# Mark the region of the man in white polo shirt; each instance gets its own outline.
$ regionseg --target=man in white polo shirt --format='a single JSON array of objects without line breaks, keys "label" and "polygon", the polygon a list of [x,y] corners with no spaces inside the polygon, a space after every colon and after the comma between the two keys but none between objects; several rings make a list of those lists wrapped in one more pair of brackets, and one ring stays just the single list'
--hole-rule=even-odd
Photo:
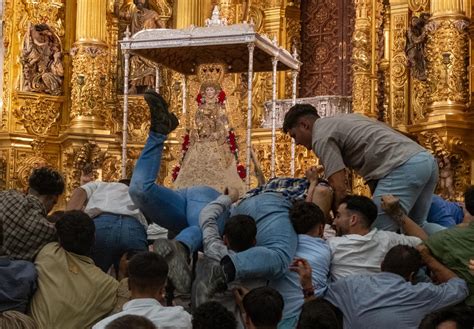
[{"label": "man in white polo shirt", "polygon": [[377,216],[377,207],[371,199],[364,196],[352,195],[354,196],[348,196],[342,200],[338,208],[333,224],[336,230],[337,236],[328,239],[332,257],[331,264],[331,277],[332,281],[354,274],[375,273],[380,272],[380,266],[385,255],[392,247],[400,244],[414,247],[422,242],[420,238],[413,236],[407,236],[393,232],[379,230],[371,227]]}]

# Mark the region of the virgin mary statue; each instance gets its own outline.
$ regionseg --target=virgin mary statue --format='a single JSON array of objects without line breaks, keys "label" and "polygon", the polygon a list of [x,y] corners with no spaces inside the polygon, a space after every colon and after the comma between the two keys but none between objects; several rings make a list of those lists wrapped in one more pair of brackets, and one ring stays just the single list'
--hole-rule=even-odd
[{"label": "virgin mary statue", "polygon": [[186,135],[183,144],[184,156],[180,167],[175,167],[173,174],[175,178],[174,188],[183,188],[198,185],[204,185],[212,187],[221,192],[227,187],[235,187],[242,193],[246,190],[243,181],[245,171],[243,166],[237,164],[237,146],[234,131],[230,129],[225,104],[226,96],[218,82],[202,82],[200,92],[197,97],[198,107],[188,135]]}]

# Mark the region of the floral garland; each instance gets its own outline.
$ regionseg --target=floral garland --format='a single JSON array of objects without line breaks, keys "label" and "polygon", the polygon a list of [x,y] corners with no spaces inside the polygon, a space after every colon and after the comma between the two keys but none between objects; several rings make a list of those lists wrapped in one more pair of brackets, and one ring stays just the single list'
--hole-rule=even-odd
[{"label": "floral garland", "polygon": [[[238,174],[241,179],[246,179],[246,170],[245,166],[241,163],[240,164],[238,156],[237,139],[234,130],[230,129],[227,136],[226,141],[232,154],[233,154],[237,164],[236,168]],[[189,148],[190,142],[190,138],[189,131],[183,136],[182,148],[181,150],[182,156],[180,163],[182,163]],[[174,182],[177,178],[179,174],[181,168],[180,164],[176,164],[172,170],[172,181]]]},{"label": "floral garland", "polygon": [[237,141],[236,136],[233,129],[229,129],[228,135],[226,139],[229,146],[231,152],[234,156],[237,164],[237,170],[238,174],[241,179],[245,179],[246,177],[246,169],[244,165],[239,162],[238,154]]}]

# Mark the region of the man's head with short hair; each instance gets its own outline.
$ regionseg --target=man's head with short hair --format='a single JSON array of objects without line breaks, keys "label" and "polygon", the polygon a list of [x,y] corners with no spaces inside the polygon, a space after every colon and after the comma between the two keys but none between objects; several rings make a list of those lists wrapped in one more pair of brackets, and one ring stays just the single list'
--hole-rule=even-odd
[{"label": "man's head with short hair", "polygon": [[66,250],[79,255],[90,256],[95,240],[95,226],[93,220],[84,212],[76,210],[72,210],[70,211],[65,211],[62,216],[55,224],[60,245]]},{"label": "man's head with short hair", "polygon": [[469,186],[466,190],[464,194],[464,200],[465,208],[473,217],[474,215],[474,186]]},{"label": "man's head with short hair", "polygon": [[474,328],[474,308],[468,306],[462,305],[458,305],[445,308],[426,315],[420,324],[419,329],[470,329]]},{"label": "man's head with short hair", "polygon": [[234,315],[221,304],[214,301],[201,304],[193,313],[192,323],[193,329],[237,329],[237,323]]},{"label": "man's head with short hair", "polygon": [[322,298],[318,298],[304,303],[300,315],[296,329],[343,329],[342,320],[337,316],[336,309],[331,303]]},{"label": "man's head with short hair", "polygon": [[62,175],[57,171],[49,167],[40,167],[35,169],[34,169],[32,173],[29,178],[29,182],[28,193],[33,195],[39,198],[44,205],[48,214],[51,210],[57,202],[59,197],[64,191],[65,184]]},{"label": "man's head with short hair", "polygon": [[308,104],[297,104],[290,108],[290,109],[285,115],[283,126],[284,133],[288,133],[291,137],[295,139],[295,144],[305,146],[308,150],[312,150],[312,131],[313,125],[316,120],[320,118],[316,109],[312,105]]},{"label": "man's head with short hair", "polygon": [[106,325],[105,329],[158,329],[151,320],[143,316],[135,315],[124,315],[114,320],[107,325]]},{"label": "man's head with short hair", "polygon": [[362,231],[370,230],[371,226],[377,217],[378,212],[377,207],[373,201],[368,197],[356,195],[351,195],[345,197],[340,203],[336,213],[336,216],[333,222],[333,226],[335,227],[337,235],[340,236],[348,234],[358,234]]},{"label": "man's head with short hair", "polygon": [[256,245],[256,236],[257,230],[255,220],[251,217],[247,215],[237,215],[229,218],[225,225],[223,234],[224,240],[228,248],[236,252],[241,252],[246,250]]},{"label": "man's head with short hair", "polygon": [[415,275],[418,271],[422,264],[422,259],[420,253],[414,248],[409,246],[403,245],[398,245],[393,247],[387,252],[381,265],[381,272],[388,272],[400,275],[407,281],[412,281]]},{"label": "man's head with short hair", "polygon": [[249,328],[276,328],[281,319],[284,306],[284,301],[280,293],[274,289],[269,287],[260,287],[252,290],[245,295],[242,302],[243,307],[246,313],[246,323]]},{"label": "man's head with short hair", "polygon": [[322,237],[323,231],[324,231],[325,219],[324,213],[322,211],[317,205],[311,202],[301,201],[296,201],[293,205],[289,212],[289,216],[296,233],[299,234],[305,234],[317,237]]},{"label": "man's head with short hair", "polygon": [[165,288],[168,274],[168,265],[165,259],[161,256],[152,252],[142,252],[133,256],[128,263],[129,287],[133,298],[154,298],[162,303],[164,299]]}]

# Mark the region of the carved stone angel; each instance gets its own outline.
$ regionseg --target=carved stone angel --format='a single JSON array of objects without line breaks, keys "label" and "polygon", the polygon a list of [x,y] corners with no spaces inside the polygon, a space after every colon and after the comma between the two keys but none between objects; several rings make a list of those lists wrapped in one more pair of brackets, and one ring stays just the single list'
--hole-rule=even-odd
[{"label": "carved stone angel", "polygon": [[423,13],[418,17],[416,16],[412,17],[410,27],[407,32],[407,40],[405,49],[410,69],[411,67],[412,76],[420,80],[424,81],[427,79],[426,72],[426,64],[425,45],[427,38],[425,27],[427,23],[430,16],[428,13]]},{"label": "carved stone angel", "polygon": [[58,38],[53,32],[49,26],[45,24],[39,24],[35,25],[31,25],[25,40],[20,59],[23,69],[22,73],[23,77],[22,88],[23,91],[38,92],[54,95],[60,95],[62,92],[62,87],[64,72],[62,61],[62,57],[61,46]]}]

